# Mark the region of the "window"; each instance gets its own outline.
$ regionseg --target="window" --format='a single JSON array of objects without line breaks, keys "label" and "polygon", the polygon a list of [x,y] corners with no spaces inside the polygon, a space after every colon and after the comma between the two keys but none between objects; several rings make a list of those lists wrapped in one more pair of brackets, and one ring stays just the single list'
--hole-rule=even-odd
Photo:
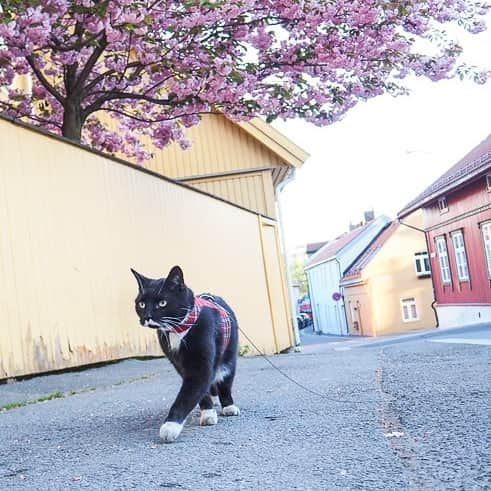
[{"label": "window", "polygon": [[421,252],[415,253],[415,261],[416,273],[418,277],[425,277],[431,275],[431,272],[428,254],[425,250],[425,252]]},{"label": "window", "polygon": [[442,213],[448,212],[448,205],[446,197],[442,197],[438,199],[438,206],[441,214]]},{"label": "window", "polygon": [[482,224],[481,225],[481,233],[482,233],[484,249],[487,266],[488,276],[491,280],[491,222],[487,222]]},{"label": "window", "polygon": [[441,275],[442,283],[447,284],[451,283],[451,276],[446,241],[444,236],[440,236],[435,239],[439,266]]},{"label": "window", "polygon": [[488,192],[491,192],[491,174],[487,175],[486,176],[486,184]]},{"label": "window", "polygon": [[451,235],[454,251],[456,267],[457,274],[459,281],[469,281],[469,275],[467,259],[466,255],[464,239],[462,231],[455,231]]},{"label": "window", "polygon": [[409,298],[401,299],[401,303],[402,317],[403,322],[409,322],[418,320],[417,308],[415,298]]}]

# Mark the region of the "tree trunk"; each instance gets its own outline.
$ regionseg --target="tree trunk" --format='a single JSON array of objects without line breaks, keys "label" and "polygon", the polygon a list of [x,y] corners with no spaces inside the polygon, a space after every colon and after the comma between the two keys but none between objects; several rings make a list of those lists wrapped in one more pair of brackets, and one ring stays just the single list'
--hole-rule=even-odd
[{"label": "tree trunk", "polygon": [[64,114],[63,119],[62,132],[63,136],[78,143],[82,142],[81,141],[82,123],[81,113],[81,109],[79,104],[68,101],[67,102],[64,107]]}]

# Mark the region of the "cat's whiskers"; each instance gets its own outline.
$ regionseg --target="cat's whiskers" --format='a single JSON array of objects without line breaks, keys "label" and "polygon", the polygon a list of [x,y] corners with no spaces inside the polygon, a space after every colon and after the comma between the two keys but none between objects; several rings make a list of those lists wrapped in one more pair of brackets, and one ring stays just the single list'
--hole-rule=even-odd
[{"label": "cat's whiskers", "polygon": [[162,318],[157,321],[161,324],[168,325],[172,325],[176,326],[180,325],[181,321],[167,318]]}]

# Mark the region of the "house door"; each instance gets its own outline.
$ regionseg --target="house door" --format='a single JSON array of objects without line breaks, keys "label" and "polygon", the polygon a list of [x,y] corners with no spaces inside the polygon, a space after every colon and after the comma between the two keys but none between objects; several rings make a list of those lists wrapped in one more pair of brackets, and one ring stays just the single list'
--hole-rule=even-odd
[{"label": "house door", "polygon": [[351,323],[353,330],[356,334],[363,335],[363,329],[362,325],[361,306],[360,302],[358,300],[354,301],[349,302],[350,305]]}]

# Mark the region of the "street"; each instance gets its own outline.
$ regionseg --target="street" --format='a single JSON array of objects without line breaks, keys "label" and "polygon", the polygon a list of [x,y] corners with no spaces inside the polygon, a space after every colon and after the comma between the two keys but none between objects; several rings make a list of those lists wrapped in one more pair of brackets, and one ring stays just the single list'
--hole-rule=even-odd
[{"label": "street", "polygon": [[[489,326],[462,334],[443,333],[433,337],[415,337],[407,341],[360,346],[347,341],[321,348],[271,357],[273,363],[303,386],[322,395],[310,393],[281,375],[261,357],[240,359],[234,397],[241,410],[240,417],[220,417],[217,427],[198,427],[197,413],[190,417],[177,443],[163,445],[158,438],[158,429],[179,387],[178,377],[165,359],[147,360],[128,360],[98,368],[39,377],[0,386],[0,474],[0,490],[122,489],[286,490],[382,489],[387,490],[478,490],[491,488],[491,415]],[[26,404],[44,398],[51,400]]]}]

